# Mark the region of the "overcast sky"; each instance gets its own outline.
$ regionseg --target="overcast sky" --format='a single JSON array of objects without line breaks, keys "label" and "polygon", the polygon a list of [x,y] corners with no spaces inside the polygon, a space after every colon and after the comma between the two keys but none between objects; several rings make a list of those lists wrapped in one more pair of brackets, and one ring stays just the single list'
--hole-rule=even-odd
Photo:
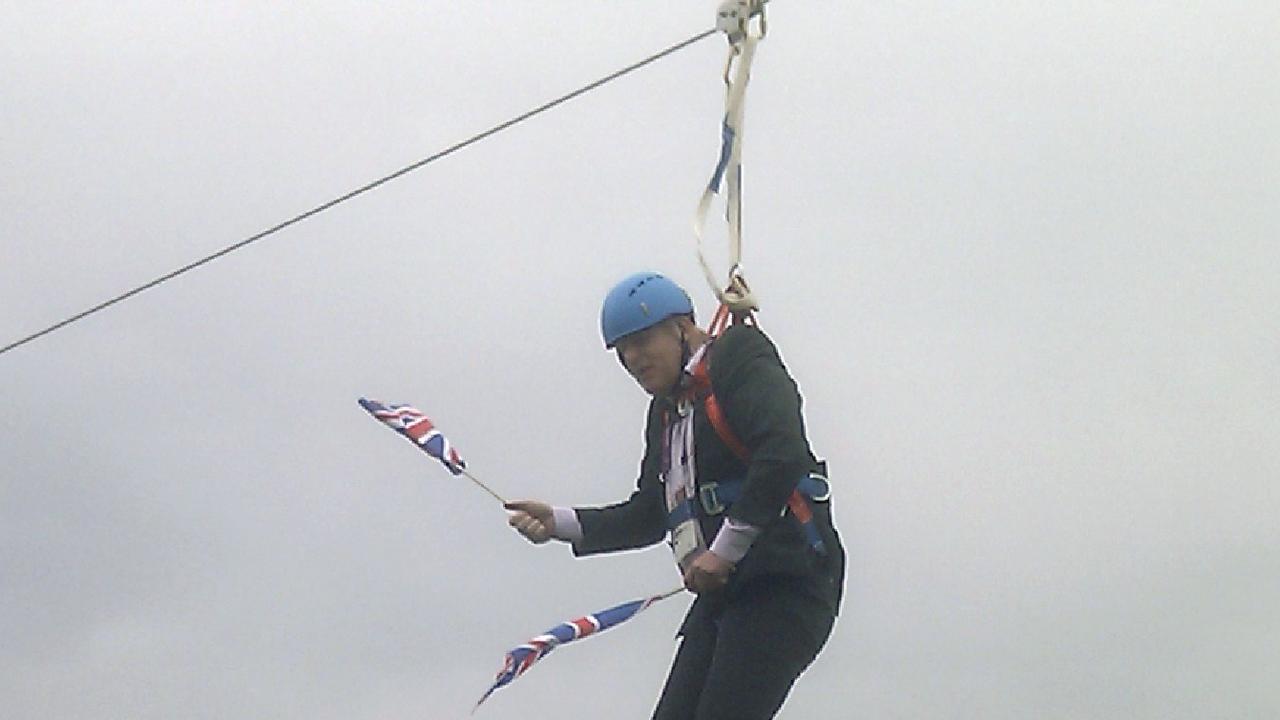
[{"label": "overcast sky", "polygon": [[[851,556],[846,603],[828,647],[794,692],[781,718],[1275,718],[1280,710],[1280,82],[1280,3],[822,3],[776,0],[747,99],[745,269],[764,306],[761,318],[802,387],[813,444],[832,464],[837,522]],[[634,483],[646,399],[599,344],[597,317],[603,292],[628,271],[656,267],[689,286],[704,319],[714,308],[693,256],[691,213],[718,151],[723,39],[715,38],[118,306],[0,357],[0,701],[5,719],[464,718],[512,646],[562,620],[678,584],[668,549],[575,561],[563,546],[530,547],[509,530],[497,504],[370,420],[354,402],[362,395],[417,405],[439,422],[478,476],[506,495],[585,505],[624,498]],[[712,25],[715,2],[609,2],[0,3],[0,346],[230,244]],[[489,701],[476,717],[648,718],[689,596],[677,596],[611,633],[560,651]]]}]

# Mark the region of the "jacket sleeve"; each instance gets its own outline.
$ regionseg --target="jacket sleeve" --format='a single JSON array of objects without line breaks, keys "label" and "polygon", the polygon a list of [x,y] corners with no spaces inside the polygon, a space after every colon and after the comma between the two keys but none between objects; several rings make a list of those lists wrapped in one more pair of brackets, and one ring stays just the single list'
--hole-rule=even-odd
[{"label": "jacket sleeve", "polygon": [[583,531],[583,539],[572,544],[575,556],[582,556],[645,547],[663,540],[667,532],[665,499],[659,477],[663,425],[661,410],[655,402],[650,405],[647,423],[645,448],[636,489],[626,501],[598,508],[577,508],[575,511]]},{"label": "jacket sleeve", "polygon": [[763,528],[779,516],[799,481],[815,464],[805,433],[798,389],[772,343],[759,330],[749,326],[735,326],[725,332],[717,342],[711,364],[712,384],[727,421],[734,432],[751,451],[743,493],[727,512],[728,517]]}]

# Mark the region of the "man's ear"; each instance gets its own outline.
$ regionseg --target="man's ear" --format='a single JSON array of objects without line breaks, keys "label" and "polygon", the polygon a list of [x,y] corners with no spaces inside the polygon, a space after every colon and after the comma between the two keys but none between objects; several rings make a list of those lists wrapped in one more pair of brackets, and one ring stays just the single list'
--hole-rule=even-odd
[{"label": "man's ear", "polygon": [[682,316],[674,320],[674,325],[676,328],[677,338],[686,357],[690,353],[691,326],[686,317]]}]

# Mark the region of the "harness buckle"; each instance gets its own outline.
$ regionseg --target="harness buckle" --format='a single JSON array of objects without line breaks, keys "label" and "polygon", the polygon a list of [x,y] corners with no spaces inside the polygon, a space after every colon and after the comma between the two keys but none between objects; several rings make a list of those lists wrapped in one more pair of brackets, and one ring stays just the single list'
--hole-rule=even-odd
[{"label": "harness buckle", "polygon": [[810,488],[809,499],[818,503],[829,501],[831,496],[831,486],[829,480],[823,475],[816,473],[811,473],[808,477],[811,483]]},{"label": "harness buckle", "polygon": [[704,511],[708,515],[716,515],[722,513],[726,510],[726,506],[722,503],[717,492],[718,483],[714,482],[710,482],[703,485],[698,488],[698,493],[699,501]]}]

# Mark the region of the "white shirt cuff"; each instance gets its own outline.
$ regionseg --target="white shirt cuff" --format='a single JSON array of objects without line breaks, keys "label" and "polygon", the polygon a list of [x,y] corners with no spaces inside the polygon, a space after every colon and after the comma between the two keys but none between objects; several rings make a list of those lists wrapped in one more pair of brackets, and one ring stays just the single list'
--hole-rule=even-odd
[{"label": "white shirt cuff", "polygon": [[736,564],[743,558],[761,532],[761,528],[726,517],[710,547],[710,551],[727,561]]},{"label": "white shirt cuff", "polygon": [[583,531],[581,525],[573,508],[561,506],[553,506],[554,531],[552,535],[555,539],[571,543],[580,542],[583,538]]}]

